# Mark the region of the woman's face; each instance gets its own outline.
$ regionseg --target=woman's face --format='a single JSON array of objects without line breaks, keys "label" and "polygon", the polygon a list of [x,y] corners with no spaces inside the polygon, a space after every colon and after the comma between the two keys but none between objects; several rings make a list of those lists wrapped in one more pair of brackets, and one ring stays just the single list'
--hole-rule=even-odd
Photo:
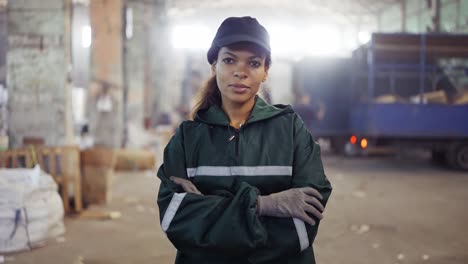
[{"label": "woman's face", "polygon": [[244,104],[254,99],[259,89],[261,84],[266,78],[268,74],[268,69],[265,65],[266,54],[261,55],[252,48],[244,45],[244,46],[234,48],[225,47],[221,48],[218,54],[218,59],[213,63],[212,68],[216,76],[217,84],[221,94],[223,104],[225,103]]}]

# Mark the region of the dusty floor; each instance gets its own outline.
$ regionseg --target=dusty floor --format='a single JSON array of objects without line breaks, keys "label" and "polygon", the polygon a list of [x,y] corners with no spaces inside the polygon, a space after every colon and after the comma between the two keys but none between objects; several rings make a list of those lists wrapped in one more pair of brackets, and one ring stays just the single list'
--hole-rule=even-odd
[{"label": "dusty floor", "polygon": [[[430,164],[425,158],[403,157],[398,158],[390,157],[345,159],[332,156],[324,156],[326,172],[335,189],[329,203],[315,243],[317,264],[386,264],[409,263],[448,264],[468,264],[468,212],[466,204],[468,200],[468,173],[448,171]],[[155,203],[158,181],[151,171],[138,173],[118,173],[113,186],[113,200],[106,208],[120,211],[122,215],[121,219],[101,221],[67,218],[65,241],[53,241],[44,247],[23,253],[5,256],[6,263],[23,264],[35,263],[80,264],[173,263],[175,251],[160,229]]]}]

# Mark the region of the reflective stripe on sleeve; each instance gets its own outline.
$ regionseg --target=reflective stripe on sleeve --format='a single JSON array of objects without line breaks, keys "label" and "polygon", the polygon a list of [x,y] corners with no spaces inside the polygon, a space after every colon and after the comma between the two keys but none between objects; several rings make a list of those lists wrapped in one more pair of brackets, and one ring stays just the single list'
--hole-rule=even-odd
[{"label": "reflective stripe on sleeve", "polygon": [[161,223],[162,230],[163,230],[165,234],[170,225],[180,205],[184,198],[187,193],[175,193],[173,196],[167,209],[165,212],[163,219]]},{"label": "reflective stripe on sleeve", "polygon": [[309,241],[307,232],[304,221],[301,220],[296,218],[293,218],[293,219],[296,229],[299,239],[300,246],[301,250],[301,252],[308,248],[310,244]]},{"label": "reflective stripe on sleeve", "polygon": [[234,166],[230,167],[216,166],[202,166],[194,168],[187,168],[187,173],[188,177],[203,176],[292,176],[292,166]]}]

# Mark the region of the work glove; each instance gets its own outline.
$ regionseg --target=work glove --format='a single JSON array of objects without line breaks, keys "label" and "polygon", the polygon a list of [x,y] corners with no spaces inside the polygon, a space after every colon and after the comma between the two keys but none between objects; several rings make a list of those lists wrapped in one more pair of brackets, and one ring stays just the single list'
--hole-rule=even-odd
[{"label": "work glove", "polygon": [[178,177],[171,176],[169,179],[175,183],[179,185],[183,188],[185,192],[190,193],[196,194],[203,195],[195,186],[191,181]]},{"label": "work glove", "polygon": [[306,213],[310,213],[318,219],[322,219],[323,217],[322,212],[324,211],[324,207],[319,200],[324,199],[318,191],[311,187],[305,187],[301,188],[295,188],[265,196],[258,196],[257,203],[257,212],[260,216],[287,217],[298,218],[314,226],[317,222]]}]

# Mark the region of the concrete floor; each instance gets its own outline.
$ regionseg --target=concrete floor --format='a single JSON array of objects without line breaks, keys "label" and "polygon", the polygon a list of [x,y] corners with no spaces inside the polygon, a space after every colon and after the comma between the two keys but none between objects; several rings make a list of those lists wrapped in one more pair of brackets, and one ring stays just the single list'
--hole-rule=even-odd
[{"label": "concrete floor", "polygon": [[[417,158],[412,156],[345,159],[326,155],[324,161],[327,174],[334,187],[332,197],[329,203],[315,244],[317,264],[395,264],[399,263],[456,264],[468,264],[468,211],[465,206],[468,199],[468,174],[445,170],[432,165],[423,157]],[[37,263],[64,264],[74,264],[173,263],[175,251],[160,229],[155,203],[158,181],[152,172],[140,172],[138,173],[118,173],[113,186],[113,200],[106,208],[120,211],[122,215],[121,219],[101,221],[66,218],[67,233],[63,242],[53,241],[44,247],[27,252],[6,256],[6,263],[25,264]]]}]

